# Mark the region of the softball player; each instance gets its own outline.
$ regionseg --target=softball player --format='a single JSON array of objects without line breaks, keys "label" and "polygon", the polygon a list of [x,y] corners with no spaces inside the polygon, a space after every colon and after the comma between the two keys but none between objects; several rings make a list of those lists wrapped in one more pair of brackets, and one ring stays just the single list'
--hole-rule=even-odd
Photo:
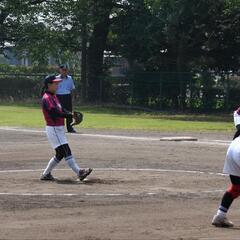
[{"label": "softball player", "polygon": [[43,180],[48,180],[52,181],[55,180],[51,173],[53,169],[57,166],[60,161],[64,158],[69,166],[77,175],[81,181],[85,179],[92,171],[92,168],[84,169],[80,169],[72,154],[65,135],[64,122],[64,118],[73,117],[73,114],[70,112],[64,111],[61,106],[57,97],[56,96],[56,92],[58,85],[61,80],[57,78],[53,75],[45,77],[44,85],[45,91],[43,92],[42,103],[42,109],[43,113],[46,123],[46,131],[47,137],[51,145],[56,152],[55,156],[50,160],[40,179]]},{"label": "softball player", "polygon": [[227,190],[223,196],[222,199],[221,203],[215,216],[213,217],[212,224],[213,225],[217,227],[233,227],[233,223],[227,219],[226,215],[233,201],[240,196],[240,137],[236,137],[232,142],[229,147],[227,152],[223,171],[224,173],[230,175],[231,185]]},{"label": "softball player", "polygon": [[235,134],[233,139],[238,138],[236,137],[240,136],[240,106],[236,111],[235,110],[233,115],[234,117],[234,124],[237,130]]}]

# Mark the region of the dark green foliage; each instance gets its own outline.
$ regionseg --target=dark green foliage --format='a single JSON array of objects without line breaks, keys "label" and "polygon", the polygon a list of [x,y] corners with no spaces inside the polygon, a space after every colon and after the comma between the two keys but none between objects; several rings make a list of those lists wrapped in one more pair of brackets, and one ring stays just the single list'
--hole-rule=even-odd
[{"label": "dark green foliage", "polygon": [[[7,42],[15,45],[19,55],[27,53],[35,65],[47,65],[49,55],[53,56],[59,62],[63,62],[69,59],[75,69],[81,68],[81,89],[82,99],[90,102],[107,101],[113,100],[123,104],[134,104],[161,109],[169,108],[179,110],[195,108],[209,110],[218,108],[227,109],[235,105],[238,99],[235,95],[236,81],[232,81],[239,68],[240,58],[240,0],[130,0],[126,1],[108,0],[73,0],[55,1],[33,0],[15,1],[9,0],[0,2],[0,46]],[[108,78],[108,66],[104,61],[104,50],[110,51],[114,55],[125,57],[129,61],[130,71],[126,78],[117,83],[113,80]]]}]

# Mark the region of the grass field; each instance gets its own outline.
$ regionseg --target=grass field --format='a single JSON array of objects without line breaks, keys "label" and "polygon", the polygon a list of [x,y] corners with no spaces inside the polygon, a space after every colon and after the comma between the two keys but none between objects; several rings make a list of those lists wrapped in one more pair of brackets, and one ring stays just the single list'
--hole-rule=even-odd
[{"label": "grass field", "polygon": [[[165,131],[232,131],[234,128],[231,115],[219,115],[187,114],[169,114],[154,112],[148,112],[132,110],[127,110],[111,108],[82,106],[80,110],[84,113],[84,120],[80,127],[84,128],[107,129],[123,129],[142,130]],[[0,126],[18,126],[36,128],[45,126],[40,106],[36,104],[0,104]]]}]

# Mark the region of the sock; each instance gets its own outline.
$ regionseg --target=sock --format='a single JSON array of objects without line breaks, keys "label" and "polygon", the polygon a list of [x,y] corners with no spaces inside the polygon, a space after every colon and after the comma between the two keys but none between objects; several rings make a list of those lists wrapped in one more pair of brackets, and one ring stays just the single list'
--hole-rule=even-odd
[{"label": "sock", "polygon": [[219,208],[217,212],[217,215],[224,216],[222,217],[226,216],[227,213],[234,199],[233,198],[231,193],[227,192],[226,191],[222,199],[221,206],[220,204]]},{"label": "sock", "polygon": [[228,209],[223,208],[225,207],[219,206],[219,208],[217,212],[217,215],[223,217],[225,217],[227,213]]},{"label": "sock", "polygon": [[79,175],[79,172],[80,168],[75,160],[72,155],[65,158],[65,159],[70,168],[78,175]]},{"label": "sock", "polygon": [[46,168],[43,173],[44,177],[45,176],[48,174],[57,166],[58,162],[56,158],[57,157],[53,157],[48,163],[48,164]]}]

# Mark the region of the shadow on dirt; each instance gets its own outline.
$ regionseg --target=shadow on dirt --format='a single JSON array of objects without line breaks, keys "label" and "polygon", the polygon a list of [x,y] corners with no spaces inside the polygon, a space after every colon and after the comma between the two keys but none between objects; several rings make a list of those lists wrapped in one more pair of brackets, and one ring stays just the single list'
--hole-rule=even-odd
[{"label": "shadow on dirt", "polygon": [[88,179],[83,180],[85,181],[81,181],[77,179],[59,179],[55,181],[58,184],[62,184],[77,185],[79,184],[92,185],[100,184],[109,185],[117,184],[125,181],[120,180],[112,179],[104,179],[94,178],[90,178]]}]

